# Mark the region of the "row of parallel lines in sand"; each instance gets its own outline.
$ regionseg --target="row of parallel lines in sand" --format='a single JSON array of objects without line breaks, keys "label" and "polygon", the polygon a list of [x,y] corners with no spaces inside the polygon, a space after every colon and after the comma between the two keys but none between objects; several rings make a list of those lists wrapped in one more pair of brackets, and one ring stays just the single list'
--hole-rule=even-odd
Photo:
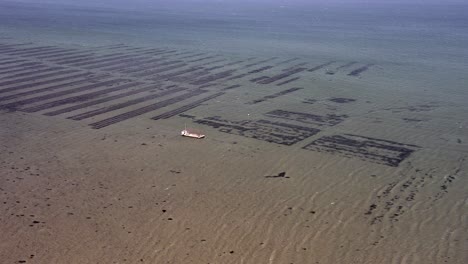
[{"label": "row of parallel lines in sand", "polygon": [[131,83],[126,83],[118,86],[83,94],[62,99],[54,101],[31,107],[22,109],[22,111],[27,112],[35,112],[40,111],[51,108],[67,104],[77,103],[94,99],[99,96],[118,91],[123,90],[139,85],[144,84],[140,82],[129,82]]},{"label": "row of parallel lines in sand", "polygon": [[8,55],[8,53],[10,53],[19,50],[11,47],[0,47],[0,55]]},{"label": "row of parallel lines in sand", "polygon": [[347,63],[343,65],[337,67],[336,70],[341,70],[339,69],[347,68],[353,65],[357,64],[357,63],[356,61],[352,61],[352,62]]},{"label": "row of parallel lines in sand", "polygon": [[[34,80],[47,78],[57,76],[66,74],[71,73],[77,72],[79,70],[71,69],[68,69],[60,71],[57,72],[44,74],[30,77],[21,78],[8,81],[5,81],[0,83],[0,87],[2,86],[6,86],[12,84],[21,83]],[[2,92],[6,89],[2,89],[1,91],[0,89],[0,93]]]},{"label": "row of parallel lines in sand", "polygon": [[[56,90],[56,89],[67,88],[71,86],[87,83],[100,80],[109,77],[104,75],[100,76],[94,76],[90,73],[81,73],[76,75],[64,77],[65,78],[56,79],[55,81],[46,83],[47,87],[32,90],[20,93],[0,97],[0,102],[3,101],[15,99],[17,98],[45,92]],[[42,86],[40,82],[39,85],[35,84],[29,84],[24,88],[29,88],[33,87]],[[78,78],[78,80],[72,81],[67,80],[71,80]],[[66,80],[69,82],[62,83],[61,82]],[[59,83],[59,84],[52,85],[50,84]]]},{"label": "row of parallel lines in sand", "polygon": [[81,58],[66,60],[54,60],[54,62],[60,64],[64,64],[74,66],[83,66],[88,64],[99,63],[101,59],[102,60],[107,59],[112,59],[114,58],[122,55],[122,53],[110,53],[112,54],[108,54],[96,56],[91,57],[91,58],[86,56]]},{"label": "row of parallel lines in sand", "polygon": [[[32,43],[28,44],[16,44],[0,45],[0,51],[3,52],[15,52],[33,50],[37,50],[39,47],[39,50],[44,48],[45,47],[52,47],[50,46],[29,46],[33,44]],[[27,47],[24,47],[25,46]]]},{"label": "row of parallel lines in sand", "polygon": [[62,62],[65,62],[77,59],[81,60],[92,59],[96,56],[95,55],[94,53],[91,53],[87,54],[74,55],[68,56],[70,55],[57,57],[50,58],[46,58],[47,61],[49,61],[53,62],[57,64],[66,64]]},{"label": "row of parallel lines in sand", "polygon": [[5,108],[9,109],[11,108],[15,109],[20,107],[24,105],[36,103],[42,101],[47,100],[66,95],[94,89],[100,88],[104,86],[109,86],[120,82],[127,81],[126,79],[111,79],[113,80],[102,81],[104,82],[93,83],[88,85],[75,88],[67,90],[44,95],[26,99],[10,103],[4,105],[0,105],[0,108]]},{"label": "row of parallel lines in sand", "polygon": [[[104,70],[118,70],[122,73],[130,73],[139,72],[133,76],[140,77],[148,76],[154,74],[179,68],[184,66],[183,61],[179,60],[181,58],[170,56],[163,56],[156,58],[151,58],[147,60],[142,61],[138,65],[140,66],[135,68],[123,67],[117,67],[107,68]],[[166,69],[160,69],[157,67],[165,66],[169,65],[173,65]],[[151,71],[146,71],[149,69],[154,69]],[[174,59],[171,61],[166,61],[170,59]],[[158,61],[160,63],[153,64]],[[174,64],[180,63],[178,65],[174,65]]]},{"label": "row of parallel lines in sand", "polygon": [[143,72],[156,67],[173,64],[179,63],[182,61],[167,61],[167,58],[151,58],[134,67],[130,67],[126,69],[122,69],[118,71],[121,73],[127,74],[131,74],[137,72]]},{"label": "row of parallel lines in sand", "polygon": [[258,99],[245,103],[250,105],[259,103],[282,96],[302,89],[304,88],[291,88],[283,91],[282,91],[269,95],[263,97],[259,99]]},{"label": "row of parallel lines in sand", "polygon": [[84,62],[93,60],[98,59],[106,58],[114,56],[121,55],[121,53],[111,53],[113,54],[108,54],[96,56],[88,56],[88,55],[70,58],[64,58],[52,59],[51,61],[58,64],[72,65],[74,63]]},{"label": "row of parallel lines in sand", "polygon": [[211,55],[209,56],[208,56],[200,58],[190,60],[186,61],[190,63],[196,62],[199,62],[205,60],[206,60],[214,58],[219,57],[219,55]]},{"label": "row of parallel lines in sand", "polygon": [[16,52],[11,52],[5,53],[5,54],[10,56],[29,57],[44,54],[51,52],[54,52],[63,51],[63,49],[55,47],[49,47],[51,48],[46,48],[39,50],[20,51]]},{"label": "row of parallel lines in sand", "polygon": [[242,78],[246,76],[262,72],[273,68],[275,66],[268,65],[266,66],[265,66],[258,68],[254,70],[252,70],[246,73],[237,75],[230,78],[228,78],[228,80],[232,80]]},{"label": "row of parallel lines in sand", "polygon": [[[65,68],[59,67],[48,67],[44,65],[38,65],[36,66],[32,66],[22,70],[26,72],[18,73],[1,77],[2,80],[13,79],[11,78],[16,78],[33,75],[59,70],[63,69]],[[46,67],[45,69],[43,68]]]},{"label": "row of parallel lines in sand", "polygon": [[127,63],[135,62],[138,62],[145,58],[146,57],[136,57],[133,55],[126,55],[121,58],[117,59],[115,59],[102,63],[94,64],[89,66],[85,66],[84,68],[89,69],[100,69],[111,66],[115,66],[119,65],[124,68]]},{"label": "row of parallel lines in sand", "polygon": [[145,58],[141,58],[137,60],[130,61],[124,64],[114,65],[110,67],[105,67],[100,69],[100,70],[107,71],[116,71],[122,73],[123,73],[128,70],[131,71],[131,67],[140,66],[140,69],[149,63],[163,60],[164,59],[160,57],[156,58],[152,57],[153,58],[147,58],[147,56],[145,60]]},{"label": "row of parallel lines in sand", "polygon": [[161,67],[166,66],[178,64],[179,64],[183,62],[179,60],[170,60],[158,58],[156,59],[152,59],[146,63],[142,64],[135,68],[132,68],[120,71],[122,73],[130,74],[133,76],[145,76],[153,74],[159,70],[154,70]]},{"label": "row of parallel lines in sand", "polygon": [[[156,65],[156,69],[142,72],[134,74],[132,74],[132,76],[139,77],[145,77],[153,75],[159,73],[174,70],[182,67],[187,66],[187,64],[182,62],[178,62],[176,63],[171,65],[164,68],[158,68]],[[152,68],[154,68],[153,66]]]},{"label": "row of parallel lines in sand", "polygon": [[166,119],[185,112],[199,106],[203,103],[209,100],[213,99],[222,95],[226,93],[224,92],[219,92],[214,94],[200,99],[188,104],[170,111],[164,113],[157,116],[151,118],[151,119],[156,120],[162,119]]},{"label": "row of parallel lines in sand", "polygon": [[169,95],[187,89],[178,87],[173,89],[172,89],[158,93],[129,100],[125,102],[120,103],[108,106],[98,109],[79,114],[71,117],[69,117],[69,119],[76,120],[81,120],[96,116],[102,114],[117,110],[137,104],[145,102],[151,100],[159,98],[163,96]]},{"label": "row of parallel lines in sand", "polygon": [[[89,67],[87,67],[91,69],[95,68],[99,68],[111,66],[119,64],[122,67],[127,67],[125,66],[129,63],[135,62],[133,63],[139,63],[144,61],[148,59],[148,56],[147,56],[143,54],[132,54],[130,55],[125,55],[129,58],[126,58],[115,61],[108,62],[103,64],[95,65]],[[175,57],[177,56],[173,56],[171,57]]]},{"label": "row of parallel lines in sand", "polygon": [[121,43],[117,44],[116,44],[101,46],[97,47],[97,49],[103,49],[108,50],[117,49],[123,47],[125,47],[125,45]]},{"label": "row of parallel lines in sand", "polygon": [[313,72],[328,66],[336,62],[337,61],[330,61],[328,62],[327,62],[323,64],[316,66],[312,68],[308,69],[308,72]]},{"label": "row of parallel lines in sand", "polygon": [[[205,68],[206,64],[202,66],[203,65],[197,65],[189,68],[185,70],[162,76],[162,78],[173,81],[180,82],[189,81],[198,77],[204,76],[211,73],[212,69],[213,70],[221,69],[228,66],[232,66],[236,64],[242,63],[244,61],[236,61],[234,62],[226,63],[219,65],[214,66],[209,68]],[[215,62],[211,62],[207,64],[211,64]],[[186,76],[187,73],[191,73],[187,75]],[[184,76],[179,76],[182,75]]]},{"label": "row of parallel lines in sand", "polygon": [[256,83],[263,84],[269,84],[276,81],[286,78],[290,76],[304,71],[308,69],[306,68],[294,68],[282,73],[259,81]]},{"label": "row of parallel lines in sand", "polygon": [[64,108],[49,112],[48,112],[43,115],[50,116],[54,116],[78,110],[92,106],[115,100],[119,99],[140,93],[148,91],[152,92],[153,91],[157,90],[159,88],[152,86],[148,86],[150,87],[146,87],[132,90],[126,92],[111,96],[106,97],[76,105]]},{"label": "row of parallel lines in sand", "polygon": [[159,56],[160,55],[168,56],[168,54],[174,53],[178,51],[175,50],[162,50],[164,51],[160,51],[148,52],[143,55]]},{"label": "row of parallel lines in sand", "polygon": [[145,56],[162,56],[160,55],[166,56],[173,55],[177,54],[177,50],[169,50],[165,49],[167,50],[155,50],[151,51],[149,50],[147,51],[135,52],[136,55]]},{"label": "row of parallel lines in sand", "polygon": [[12,50],[4,52],[2,52],[2,54],[11,55],[19,55],[26,54],[39,51],[44,51],[48,50],[55,49],[55,47],[49,46],[46,46],[42,47],[36,47],[21,49],[15,49],[13,48]]},{"label": "row of parallel lines in sand", "polygon": [[196,53],[198,54],[189,55],[182,57],[178,58],[181,59],[186,59],[202,56],[207,54],[205,53]]},{"label": "row of parallel lines in sand", "polygon": [[38,62],[26,62],[20,64],[12,65],[4,67],[0,67],[0,74],[6,74],[23,71],[24,69],[28,69],[42,65],[43,67],[42,63]]},{"label": "row of parallel lines in sand", "polygon": [[191,84],[196,85],[201,85],[214,81],[226,78],[231,76],[236,70],[232,69],[233,70],[227,70],[217,73],[206,76],[192,82],[191,83]]},{"label": "row of parallel lines in sand", "polygon": [[0,62],[0,65],[14,64],[15,63],[24,62],[27,60],[23,59],[19,59],[13,58],[15,59],[5,60]]},{"label": "row of parallel lines in sand", "polygon": [[41,59],[51,60],[52,59],[58,59],[74,57],[79,58],[77,57],[89,56],[94,55],[94,53],[89,51],[81,51],[75,50],[77,51],[69,51],[58,53],[46,55],[36,56],[36,58]]},{"label": "row of parallel lines in sand", "polygon": [[166,100],[153,104],[143,107],[109,118],[90,124],[91,127],[95,129],[99,129],[135,117],[173,104],[190,98],[202,94],[208,91],[198,89],[198,90],[191,91],[186,93]]},{"label": "row of parallel lines in sand", "polygon": [[114,62],[117,61],[128,58],[133,57],[135,57],[133,55],[123,54],[125,55],[114,56],[116,57],[111,57],[104,59],[97,59],[85,62],[71,64],[76,67],[92,68],[97,65],[104,63]]},{"label": "row of parallel lines in sand", "polygon": [[[208,70],[203,67],[207,65],[208,65],[225,61],[225,59],[219,59],[221,60],[217,60],[198,65],[191,66],[191,67],[174,72],[162,75],[157,75],[149,79],[154,80],[172,80],[176,77],[182,75],[196,71],[204,70],[202,71],[204,72],[199,72],[197,76],[201,76],[210,73]],[[186,66],[190,66],[190,64],[186,64],[188,65],[183,65]],[[157,72],[161,74],[161,71]]]},{"label": "row of parallel lines in sand", "polygon": [[302,67],[308,64],[307,62],[301,62],[303,63],[299,63],[287,68],[282,70],[282,72],[286,72],[293,69],[297,68]]},{"label": "row of parallel lines in sand", "polygon": [[370,67],[374,65],[375,64],[367,64],[363,66],[354,70],[347,74],[349,76],[358,76],[362,73],[368,70]]},{"label": "row of parallel lines in sand", "polygon": [[[79,74],[70,75],[63,77],[56,78],[38,82],[32,83],[22,84],[0,90],[0,93],[3,93],[15,91],[22,90],[34,87],[51,84],[71,79],[84,76],[90,75],[90,73],[77,73]],[[15,96],[17,95],[13,95],[11,96]]]},{"label": "row of parallel lines in sand", "polygon": [[56,49],[58,50],[53,50],[39,51],[26,54],[20,55],[23,57],[36,57],[34,58],[41,56],[48,56],[56,54],[73,52],[75,50],[67,49]]},{"label": "row of parallel lines in sand", "polygon": [[273,58],[269,58],[261,61],[256,62],[246,65],[245,64],[245,68],[249,68],[255,66],[265,63],[272,61],[278,58],[276,57],[271,57]]},{"label": "row of parallel lines in sand", "polygon": [[0,43],[0,53],[3,50],[10,49],[18,47],[23,46],[31,45],[31,43],[18,43],[10,44]]},{"label": "row of parallel lines in sand", "polygon": [[167,52],[167,50],[158,48],[153,48],[143,51],[139,52],[139,54],[146,55],[150,55],[163,53]]},{"label": "row of parallel lines in sand", "polygon": [[[176,56],[164,54],[158,55],[155,55],[155,57],[148,57],[139,64],[137,68],[130,69],[126,70],[125,69],[121,70],[121,72],[128,73],[140,71],[143,71],[154,67],[173,64],[181,62],[183,62],[176,57]],[[159,62],[155,64],[154,65],[155,62]],[[171,61],[167,60],[171,59]]]},{"label": "row of parallel lines in sand", "polygon": [[284,81],[277,84],[275,85],[279,86],[283,86],[284,85],[300,79],[300,77],[295,77]]},{"label": "row of parallel lines in sand", "polygon": [[297,58],[287,59],[287,60],[276,63],[276,66],[278,66],[289,63],[300,59],[296,57]]},{"label": "row of parallel lines in sand", "polygon": [[[136,65],[140,65],[147,62],[149,60],[153,60],[156,58],[152,58],[148,59],[148,56],[140,55],[136,56],[138,57],[133,56],[133,58],[125,59],[108,63],[101,64],[99,65],[95,65],[91,67],[88,67],[88,69],[99,68],[106,71],[113,70],[118,70],[118,71],[126,69],[129,67]],[[163,57],[159,57],[159,60],[162,60]]]}]

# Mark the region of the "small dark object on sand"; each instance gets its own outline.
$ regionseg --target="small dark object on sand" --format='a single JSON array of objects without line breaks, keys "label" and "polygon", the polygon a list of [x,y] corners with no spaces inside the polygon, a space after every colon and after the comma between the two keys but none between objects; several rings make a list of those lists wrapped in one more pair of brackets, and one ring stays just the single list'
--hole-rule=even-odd
[{"label": "small dark object on sand", "polygon": [[286,172],[281,172],[277,175],[269,176],[265,176],[265,178],[288,178],[290,177],[286,177]]}]

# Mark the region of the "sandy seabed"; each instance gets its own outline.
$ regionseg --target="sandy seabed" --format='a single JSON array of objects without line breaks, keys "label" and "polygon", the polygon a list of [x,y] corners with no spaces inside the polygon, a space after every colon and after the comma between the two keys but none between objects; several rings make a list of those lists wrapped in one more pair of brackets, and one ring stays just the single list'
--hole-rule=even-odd
[{"label": "sandy seabed", "polygon": [[[467,151],[466,92],[455,84],[442,91],[436,89],[450,78],[439,77],[421,84],[409,79],[426,74],[420,66],[400,65],[370,61],[359,62],[330,60],[318,61],[288,57],[256,58],[218,54],[200,54],[195,50],[175,50],[164,46],[162,53],[153,50],[156,66],[136,63],[143,51],[124,45],[99,47],[53,46],[59,50],[42,50],[37,43],[27,52],[12,39],[3,41],[0,86],[0,235],[0,258],[2,263],[465,263],[467,259]],[[185,124],[202,130],[208,136],[201,141],[179,136]],[[169,67],[171,61],[180,59],[188,64]],[[198,70],[208,71],[209,75],[197,76]],[[182,98],[165,104],[158,104],[171,98]],[[76,50],[89,54],[81,59]],[[142,71],[127,71],[145,67]]]}]

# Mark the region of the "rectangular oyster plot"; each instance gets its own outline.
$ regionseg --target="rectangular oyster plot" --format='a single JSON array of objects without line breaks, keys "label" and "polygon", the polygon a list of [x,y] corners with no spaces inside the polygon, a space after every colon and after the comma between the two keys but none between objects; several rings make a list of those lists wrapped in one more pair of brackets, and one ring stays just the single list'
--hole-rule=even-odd
[{"label": "rectangular oyster plot", "polygon": [[222,119],[218,117],[210,117],[194,121],[199,124],[206,125],[217,129],[221,132],[237,135],[249,138],[253,138],[264,141],[288,146],[296,143],[316,134],[321,131],[319,129],[311,128],[264,120],[253,120],[231,121]]},{"label": "rectangular oyster plot", "polygon": [[342,155],[348,157],[360,158],[362,160],[394,167],[398,167],[399,164],[407,158],[415,151],[420,148],[416,145],[404,144],[392,141],[349,134],[342,135],[324,136],[314,141],[303,147],[303,149],[321,152],[325,152]]},{"label": "rectangular oyster plot", "polygon": [[283,110],[274,110],[263,115],[270,117],[282,119],[291,120],[303,123],[311,124],[319,126],[333,126],[341,123],[344,119],[348,117],[347,115],[340,115],[330,114],[323,116],[306,113],[294,112]]}]

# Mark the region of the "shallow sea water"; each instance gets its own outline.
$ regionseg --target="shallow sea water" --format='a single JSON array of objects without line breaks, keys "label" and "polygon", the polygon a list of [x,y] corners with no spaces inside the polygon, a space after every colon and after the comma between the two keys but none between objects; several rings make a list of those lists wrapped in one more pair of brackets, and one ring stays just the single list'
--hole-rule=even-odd
[{"label": "shallow sea water", "polygon": [[[52,1],[40,3],[0,2],[0,170],[1,205],[0,232],[10,239],[1,243],[0,258],[13,263],[139,263],[465,263],[468,225],[466,183],[468,147],[467,112],[468,6],[461,4],[428,4],[314,3],[259,1],[255,3],[232,3],[221,1],[156,2],[63,4]],[[190,141],[177,135],[185,123],[207,134],[203,141]]]}]

